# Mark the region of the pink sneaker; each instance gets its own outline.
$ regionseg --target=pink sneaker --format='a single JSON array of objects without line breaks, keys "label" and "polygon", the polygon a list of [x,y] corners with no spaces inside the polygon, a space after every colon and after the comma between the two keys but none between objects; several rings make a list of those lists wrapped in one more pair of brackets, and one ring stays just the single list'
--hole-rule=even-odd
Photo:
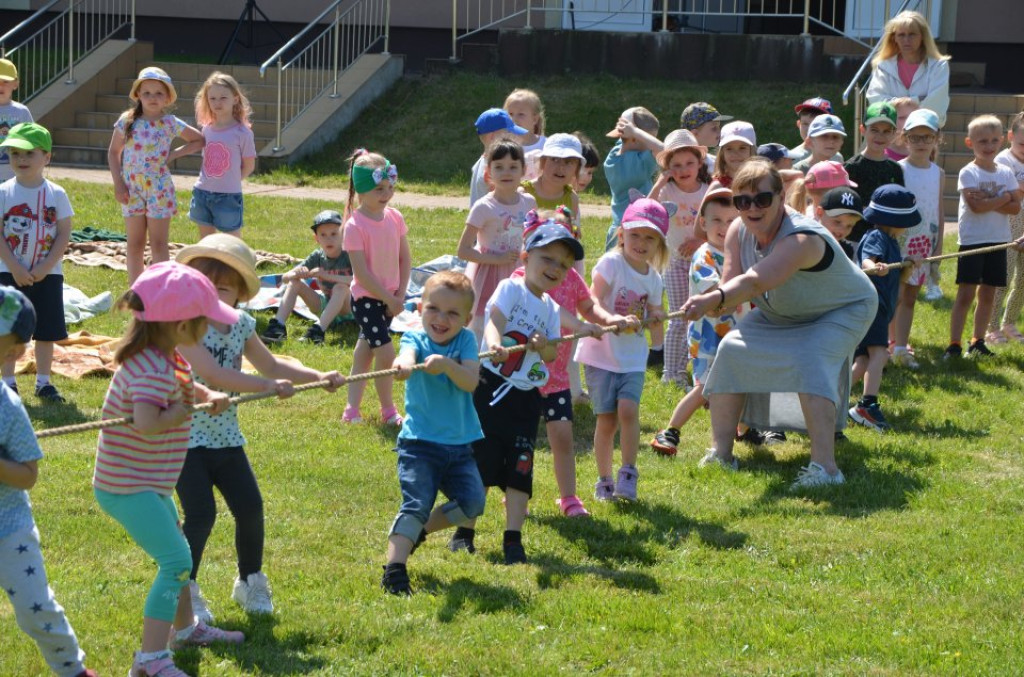
[{"label": "pink sneaker", "polygon": [[203,647],[215,642],[240,643],[244,641],[244,634],[240,631],[230,631],[211,626],[200,620],[194,627],[190,635],[184,639],[179,639],[175,633],[170,643],[170,648],[174,650],[189,646],[198,646]]},{"label": "pink sneaker", "polygon": [[138,653],[136,655],[129,673],[129,677],[189,677],[189,675],[175,666],[172,657],[169,655],[143,663],[138,662]]}]

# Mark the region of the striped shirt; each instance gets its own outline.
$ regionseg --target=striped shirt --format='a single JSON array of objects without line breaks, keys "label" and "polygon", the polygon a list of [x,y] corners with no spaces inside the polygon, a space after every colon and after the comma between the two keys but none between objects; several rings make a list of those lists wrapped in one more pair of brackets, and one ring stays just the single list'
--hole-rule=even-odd
[{"label": "striped shirt", "polygon": [[[115,494],[129,494],[151,491],[165,495],[172,494],[183,465],[188,444],[191,416],[179,426],[156,434],[144,435],[131,425],[108,428],[100,431],[93,483],[93,487]],[[124,361],[114,375],[102,408],[102,418],[119,418],[133,415],[135,402],[144,402],[165,409],[176,400],[190,406],[194,401],[194,390],[190,364],[175,350],[172,360],[162,352],[151,346]]]}]

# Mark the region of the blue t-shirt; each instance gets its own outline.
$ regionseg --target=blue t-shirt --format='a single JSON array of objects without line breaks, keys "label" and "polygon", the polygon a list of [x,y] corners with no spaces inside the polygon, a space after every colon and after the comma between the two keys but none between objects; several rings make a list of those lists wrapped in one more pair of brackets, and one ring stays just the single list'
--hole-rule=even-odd
[{"label": "blue t-shirt", "polygon": [[648,150],[620,152],[622,143],[620,139],[609,153],[604,162],[604,170],[612,195],[611,207],[613,214],[613,225],[618,226],[630,201],[629,189],[634,188],[647,195],[653,187],[655,174],[660,170],[653,153]]},{"label": "blue t-shirt", "polygon": [[[888,264],[900,263],[903,259],[898,240],[876,228],[872,228],[864,236],[858,244],[856,255],[856,262],[859,266],[864,259],[869,258]],[[889,318],[893,316],[898,298],[901,269],[892,269],[885,276],[873,275],[868,276],[876,288],[879,299],[878,312]]]},{"label": "blue t-shirt", "polygon": [[[482,438],[483,434],[473,402],[473,394],[457,387],[446,374],[432,375],[421,370],[413,371],[405,386],[405,415],[399,438],[427,441],[447,445],[465,445]],[[475,335],[468,328],[464,328],[449,343],[442,345],[433,342],[423,330],[408,331],[401,338],[399,354],[411,349],[415,351],[416,363],[422,363],[431,354],[439,354],[459,362],[478,361],[478,356]]]},{"label": "blue t-shirt", "polygon": [[[4,384],[0,384],[0,458],[11,461],[21,463],[39,460],[43,455],[35,435],[29,418],[17,394]],[[32,528],[34,523],[27,491],[0,482],[0,538],[4,538],[16,532]]]}]

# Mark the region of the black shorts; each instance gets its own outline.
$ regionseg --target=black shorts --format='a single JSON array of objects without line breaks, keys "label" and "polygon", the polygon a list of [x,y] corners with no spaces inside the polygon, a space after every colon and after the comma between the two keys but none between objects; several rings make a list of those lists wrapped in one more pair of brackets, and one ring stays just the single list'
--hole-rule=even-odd
[{"label": "black shorts", "polygon": [[[960,257],[957,262],[956,284],[981,284],[994,287],[1005,287],[1007,282],[1007,254],[1005,250]],[[1000,243],[986,243],[984,244],[959,246],[958,252],[964,252]]]},{"label": "black shorts", "polygon": [[882,308],[880,307],[866,334],[859,344],[854,353],[855,357],[868,354],[868,347],[888,347],[888,328],[892,320],[893,314],[884,312]]},{"label": "black shorts", "polygon": [[567,389],[541,396],[541,412],[546,422],[559,421],[573,422],[573,411],[571,391]]},{"label": "black shorts", "polygon": [[474,393],[474,403],[485,438],[473,443],[474,457],[485,487],[496,486],[503,490],[514,488],[532,497],[534,452],[540,416],[540,392],[535,389],[527,391],[511,388],[495,405],[491,405],[496,390],[506,382],[500,377],[481,366],[479,383]]},{"label": "black shorts", "polygon": [[386,304],[379,300],[371,297],[363,297],[352,302],[352,311],[360,328],[359,338],[366,340],[372,348],[378,348],[391,342],[390,331],[391,316],[388,312]]},{"label": "black shorts", "polygon": [[56,274],[48,275],[41,281],[25,287],[20,287],[16,285],[12,274],[8,272],[0,272],[0,285],[12,287],[22,292],[33,305],[36,315],[36,325],[33,336],[36,341],[53,342],[62,340],[68,337],[65,321],[63,302],[63,276]]}]

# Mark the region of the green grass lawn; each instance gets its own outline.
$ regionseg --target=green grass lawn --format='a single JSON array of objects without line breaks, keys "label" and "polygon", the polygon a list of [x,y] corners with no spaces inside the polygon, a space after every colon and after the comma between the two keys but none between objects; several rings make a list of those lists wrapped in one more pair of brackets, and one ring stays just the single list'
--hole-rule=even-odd
[{"label": "green grass lawn", "polygon": [[[594,420],[588,410],[578,410],[576,437],[580,490],[593,517],[571,521],[558,515],[549,451],[540,437],[534,499],[523,535],[531,564],[510,568],[501,565],[502,510],[496,493],[479,525],[476,556],[449,553],[445,536],[432,536],[409,562],[415,597],[396,599],[378,589],[387,531],[399,504],[392,431],[371,425],[341,428],[342,395],[318,392],[244,405],[239,416],[267,505],[266,564],[278,611],[273,618],[249,619],[229,600],[234,571],[231,519],[223,505],[201,571],[201,582],[220,624],[249,634],[245,645],[179,652],[178,664],[192,675],[484,674],[789,675],[1019,675],[1024,663],[1020,626],[1024,557],[1020,399],[1024,346],[1001,347],[992,361],[942,363],[954,273],[946,263],[943,302],[920,304],[913,340],[922,370],[886,372],[881,402],[897,431],[885,436],[855,428],[837,454],[848,484],[795,497],[786,489],[807,458],[807,443],[798,436],[770,450],[737,446],[743,468],[738,474],[696,468],[709,438],[708,416],[702,411],[686,429],[678,458],[666,459],[644,450],[639,460],[641,501],[634,505],[603,505],[589,499],[597,473],[590,449]],[[122,674],[139,642],[142,604],[156,569],[97,506],[90,485],[96,434],[45,439],[39,484],[31,493],[52,585],[100,674]],[[314,212],[336,204],[253,196],[246,239],[258,248],[304,255],[313,247],[307,224]],[[89,378],[58,382],[73,404],[46,408],[27,395],[26,404],[37,429],[97,418],[108,380]],[[405,210],[415,262],[453,251],[462,226],[463,212]],[[0,675],[46,675],[35,645],[17,629],[8,603],[0,604]],[[120,227],[119,213],[107,187],[66,182],[79,225]],[[348,371],[356,332],[347,326],[319,349],[290,339],[281,350],[319,368]],[[640,416],[645,441],[666,421],[680,393],[650,373]],[[68,265],[67,280],[89,293],[125,290],[125,274]],[[124,315],[105,315],[76,328],[117,335],[126,323]],[[602,221],[587,220],[583,227],[592,265],[605,230]],[[194,241],[195,230],[180,216],[172,225],[172,241]],[[369,388],[363,411],[376,412],[375,394]],[[302,321],[294,321],[292,335],[301,336]]]}]

